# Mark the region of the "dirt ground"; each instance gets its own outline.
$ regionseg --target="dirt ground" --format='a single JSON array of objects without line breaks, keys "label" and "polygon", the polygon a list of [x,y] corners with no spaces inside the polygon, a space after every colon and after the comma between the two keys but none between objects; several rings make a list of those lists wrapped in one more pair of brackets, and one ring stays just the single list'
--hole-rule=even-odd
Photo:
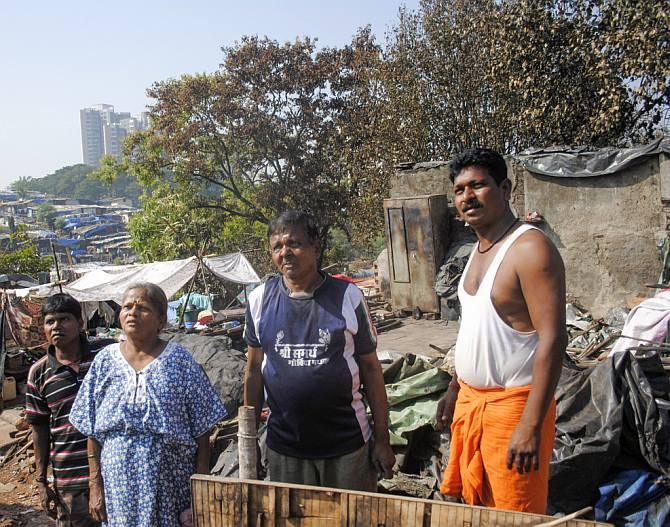
[{"label": "dirt ground", "polygon": [[22,462],[10,462],[0,469],[0,527],[52,527],[56,525],[55,521],[50,520],[41,509],[37,488],[34,483],[34,474],[29,474],[27,463],[22,466]]},{"label": "dirt ground", "polygon": [[405,354],[410,353],[433,358],[444,354],[437,350],[432,345],[445,351],[445,352],[455,344],[459,326],[458,322],[452,321],[448,322],[440,320],[428,320],[424,319],[416,320],[412,318],[404,318],[401,325],[388,331],[379,333],[377,349],[381,361],[383,352]]},{"label": "dirt ground", "polygon": [[[27,458],[18,460],[16,458],[8,461],[5,466],[0,467],[0,527],[17,527],[21,526],[42,527],[50,527],[55,526],[55,522],[48,519],[41,509],[37,488],[34,483],[34,474],[30,472],[30,463]],[[0,451],[4,451],[3,446],[14,439],[10,436],[18,430],[14,425],[22,414],[23,404],[23,396],[7,403],[0,416]]]}]

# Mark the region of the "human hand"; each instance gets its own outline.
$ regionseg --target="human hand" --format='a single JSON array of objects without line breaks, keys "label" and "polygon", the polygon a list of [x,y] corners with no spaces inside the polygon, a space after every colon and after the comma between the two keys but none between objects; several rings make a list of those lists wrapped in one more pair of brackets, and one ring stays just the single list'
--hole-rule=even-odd
[{"label": "human hand", "polygon": [[443,432],[451,427],[452,421],[459,390],[450,384],[447,390],[438,402],[435,418],[436,418],[436,430],[439,432]]},{"label": "human hand", "polygon": [[387,479],[393,477],[393,473],[396,462],[395,455],[388,441],[376,441],[374,445],[373,458],[378,471]]},{"label": "human hand", "polygon": [[89,513],[94,520],[100,522],[107,522],[106,508],[103,485],[101,479],[93,478],[95,479],[90,480],[89,487]]},{"label": "human hand", "polygon": [[180,527],[193,527],[193,519],[192,508],[190,507],[181,512],[179,517]]},{"label": "human hand", "polygon": [[528,426],[520,423],[515,429],[512,435],[508,446],[507,461],[507,468],[511,469],[516,465],[518,474],[528,473],[532,470],[539,470],[539,449],[540,435],[538,430],[534,427]]},{"label": "human hand", "polygon": [[41,506],[49,517],[56,519],[57,517],[57,507],[59,504],[58,498],[54,490],[50,488],[46,482],[38,482],[38,490]]}]

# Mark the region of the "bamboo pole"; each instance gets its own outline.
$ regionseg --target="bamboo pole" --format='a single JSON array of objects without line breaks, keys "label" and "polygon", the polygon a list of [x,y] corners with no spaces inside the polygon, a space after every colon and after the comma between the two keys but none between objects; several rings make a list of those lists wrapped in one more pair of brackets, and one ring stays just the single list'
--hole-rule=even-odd
[{"label": "bamboo pole", "polygon": [[576,519],[585,514],[592,511],[592,507],[586,507],[584,508],[556,519],[536,525],[536,527],[554,527],[562,525],[566,523],[571,520]]},{"label": "bamboo pole", "polygon": [[60,271],[57,256],[56,254],[54,245],[52,240],[50,240],[50,244],[56,272],[60,293],[63,293]]},{"label": "bamboo pole", "polygon": [[198,272],[200,268],[201,263],[201,259],[198,257],[197,267],[195,272],[190,282],[186,297],[182,309],[178,323],[178,328],[181,328],[183,323],[185,312],[188,306],[188,304],[191,294],[193,288],[196,281]]},{"label": "bamboo pole", "polygon": [[239,476],[240,479],[257,479],[257,441],[255,408],[252,406],[240,406],[238,413],[238,421],[239,425],[238,434]]}]

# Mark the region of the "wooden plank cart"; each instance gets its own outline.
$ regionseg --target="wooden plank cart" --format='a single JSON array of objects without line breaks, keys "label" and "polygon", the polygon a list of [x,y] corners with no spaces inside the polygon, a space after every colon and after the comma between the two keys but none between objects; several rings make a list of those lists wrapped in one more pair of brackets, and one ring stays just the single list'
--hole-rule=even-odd
[{"label": "wooden plank cart", "polygon": [[358,492],[337,489],[198,475],[191,478],[193,517],[195,527],[472,527],[510,527],[552,525],[564,527],[593,527],[610,525],[586,520],[573,519],[556,522],[557,518],[542,515],[513,512],[451,503],[382,494]]}]

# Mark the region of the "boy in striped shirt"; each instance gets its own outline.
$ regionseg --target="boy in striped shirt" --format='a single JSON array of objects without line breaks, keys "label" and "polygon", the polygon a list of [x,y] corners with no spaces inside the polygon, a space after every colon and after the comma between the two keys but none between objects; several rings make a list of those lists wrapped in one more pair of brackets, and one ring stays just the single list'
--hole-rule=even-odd
[{"label": "boy in striped shirt", "polygon": [[[94,356],[82,331],[84,326],[79,302],[70,295],[59,293],[48,298],[42,307],[45,333],[49,346],[46,354],[31,367],[28,377],[26,399],[26,413],[28,422],[32,425],[32,435],[35,449],[36,477],[41,503],[47,515],[57,520],[58,527],[88,527],[100,525],[89,516],[88,497],[88,485],[89,473],[87,455],[87,439],[69,423],[69,413],[80,385],[93,360]],[[54,489],[49,487],[46,477],[49,462],[51,462],[54,479]]]}]

